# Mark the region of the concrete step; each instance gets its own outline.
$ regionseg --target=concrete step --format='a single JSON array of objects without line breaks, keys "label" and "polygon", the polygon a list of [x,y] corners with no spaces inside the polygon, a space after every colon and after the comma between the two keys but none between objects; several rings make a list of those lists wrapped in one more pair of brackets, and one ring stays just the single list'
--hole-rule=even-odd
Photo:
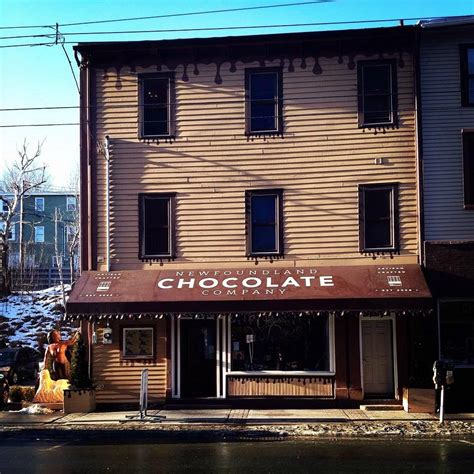
[{"label": "concrete step", "polygon": [[403,406],[400,404],[390,403],[388,404],[374,404],[360,405],[360,409],[366,411],[399,411],[403,410]]}]

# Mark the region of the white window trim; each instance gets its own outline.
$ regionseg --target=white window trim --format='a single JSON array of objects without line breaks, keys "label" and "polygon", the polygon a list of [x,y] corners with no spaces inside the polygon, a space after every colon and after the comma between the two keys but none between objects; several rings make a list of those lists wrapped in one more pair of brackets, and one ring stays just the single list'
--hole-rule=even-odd
[{"label": "white window trim", "polygon": [[70,196],[66,198],[66,207],[67,211],[75,211],[77,208],[77,201],[76,197],[72,196]]},{"label": "white window trim", "polygon": [[[39,212],[44,212],[45,206],[45,201],[44,197],[35,197],[35,210]],[[41,205],[38,204],[41,203]]]},{"label": "white window trim", "polygon": [[[35,243],[44,243],[45,241],[44,230],[44,226],[35,226],[34,229],[34,235]],[[42,229],[42,240],[38,240],[38,230],[41,229]]]}]

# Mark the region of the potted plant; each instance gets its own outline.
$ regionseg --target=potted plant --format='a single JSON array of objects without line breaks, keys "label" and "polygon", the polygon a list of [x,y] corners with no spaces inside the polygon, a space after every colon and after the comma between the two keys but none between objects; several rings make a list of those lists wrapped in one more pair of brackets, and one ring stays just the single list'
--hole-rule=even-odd
[{"label": "potted plant", "polygon": [[87,413],[95,410],[96,405],[95,394],[95,390],[89,376],[86,354],[86,346],[82,337],[80,334],[73,348],[71,362],[71,384],[70,388],[64,390],[64,414],[79,412]]}]

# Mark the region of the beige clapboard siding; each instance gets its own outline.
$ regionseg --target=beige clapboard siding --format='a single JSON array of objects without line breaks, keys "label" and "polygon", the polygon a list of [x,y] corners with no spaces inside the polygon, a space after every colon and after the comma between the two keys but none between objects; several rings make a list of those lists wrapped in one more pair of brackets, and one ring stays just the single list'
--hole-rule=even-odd
[{"label": "beige clapboard siding", "polygon": [[[98,387],[96,398],[98,403],[136,403],[138,407],[141,371],[146,367],[149,371],[149,382],[148,386],[149,396],[149,403],[156,403],[163,402],[166,396],[168,369],[166,355],[166,322],[161,320],[152,323],[146,322],[147,326],[154,325],[156,333],[156,343],[155,347],[156,355],[155,361],[139,361],[121,360],[119,344],[120,332],[119,324],[115,322],[111,324],[113,339],[113,344],[105,346],[102,342],[102,327],[97,330],[98,340],[97,344],[93,345],[93,364],[94,382]],[[121,321],[120,326],[139,326],[145,324],[134,321],[128,323]]]},{"label": "beige clapboard siding", "polygon": [[[237,73],[229,73],[226,64],[221,69],[223,84],[215,85],[215,66],[199,65],[200,75],[195,76],[188,70],[189,82],[182,82],[182,66],[176,71],[176,101],[177,139],[171,143],[161,140],[157,143],[140,141],[137,137],[137,77],[125,68],[121,73],[119,89],[115,71],[97,71],[97,134],[99,138],[108,134],[112,139],[111,182],[111,242],[112,266],[117,269],[152,268],[138,260],[138,192],[177,192],[176,241],[178,259],[164,264],[172,267],[202,262],[246,265],[244,194],[246,189],[284,188],[284,211],[285,259],[277,261],[279,265],[314,259],[350,259],[364,263],[372,263],[370,257],[360,255],[358,248],[358,185],[364,183],[381,183],[398,182],[400,187],[400,222],[401,254],[391,261],[417,261],[415,126],[413,107],[413,71],[410,58],[405,57],[405,67],[398,69],[399,126],[384,132],[357,128],[357,72],[337,63],[337,59],[320,59],[324,74],[312,75],[313,60],[307,60],[307,69],[301,70],[298,60],[294,61],[295,72],[289,73],[284,68],[284,137],[245,137],[244,132],[244,66],[237,62]],[[105,162],[98,156],[98,255],[106,255],[104,224],[105,206],[104,184]],[[374,158],[385,158],[385,165],[374,165]]]}]

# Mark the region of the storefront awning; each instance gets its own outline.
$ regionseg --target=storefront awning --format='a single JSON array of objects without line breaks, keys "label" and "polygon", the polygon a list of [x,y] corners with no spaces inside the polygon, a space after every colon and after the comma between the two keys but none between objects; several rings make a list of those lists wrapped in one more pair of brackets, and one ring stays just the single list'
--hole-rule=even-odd
[{"label": "storefront awning", "polygon": [[432,308],[431,295],[420,267],[413,265],[300,267],[282,268],[273,267],[259,268],[250,268],[175,270],[148,270],[101,272],[84,272],[75,285],[67,303],[68,314],[156,313],[251,311],[340,310],[420,310]]}]

